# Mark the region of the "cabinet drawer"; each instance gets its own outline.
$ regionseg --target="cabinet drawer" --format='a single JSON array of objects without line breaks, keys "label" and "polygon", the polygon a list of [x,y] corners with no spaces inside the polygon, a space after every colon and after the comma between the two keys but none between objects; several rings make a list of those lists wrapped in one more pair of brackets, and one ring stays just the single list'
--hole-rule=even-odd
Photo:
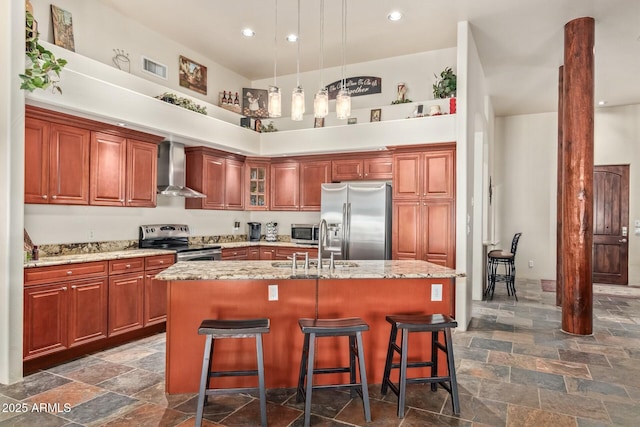
[{"label": "cabinet drawer", "polygon": [[227,248],[222,250],[222,260],[232,260],[237,259],[246,260],[248,256],[248,247],[243,247],[241,248]]},{"label": "cabinet drawer", "polygon": [[167,267],[171,265],[175,262],[175,255],[171,254],[165,254],[167,255],[150,256],[145,258],[145,270]]},{"label": "cabinet drawer", "polygon": [[144,257],[135,257],[137,258],[132,258],[113,260],[109,261],[109,275],[128,273],[136,272],[140,272],[144,270],[145,265],[145,261]]},{"label": "cabinet drawer", "polygon": [[77,263],[62,265],[30,268],[24,269],[24,285],[31,285],[49,283],[61,280],[77,279],[102,276],[106,276],[108,273],[107,261],[97,261],[95,262]]}]

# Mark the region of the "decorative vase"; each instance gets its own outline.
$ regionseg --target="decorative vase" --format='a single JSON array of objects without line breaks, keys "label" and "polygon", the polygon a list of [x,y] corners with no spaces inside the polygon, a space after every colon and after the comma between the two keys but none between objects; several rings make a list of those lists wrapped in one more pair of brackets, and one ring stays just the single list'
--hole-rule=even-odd
[{"label": "decorative vase", "polygon": [[455,114],[456,112],[456,99],[457,98],[453,97],[449,99],[449,113],[451,114]]}]

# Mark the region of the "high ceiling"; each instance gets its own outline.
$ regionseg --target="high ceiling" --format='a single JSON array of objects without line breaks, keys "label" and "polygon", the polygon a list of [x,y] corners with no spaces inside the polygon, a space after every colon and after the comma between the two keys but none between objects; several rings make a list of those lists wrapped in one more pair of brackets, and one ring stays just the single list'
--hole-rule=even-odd
[{"label": "high ceiling", "polygon": [[[347,0],[347,64],[456,46],[457,21],[470,21],[496,114],[500,116],[557,111],[558,68],[564,61],[564,25],[573,19],[586,16],[595,17],[596,27],[595,100],[607,100],[607,107],[640,103],[640,0]],[[275,0],[238,0],[232,1],[198,0],[100,0],[143,25],[252,80],[273,77]],[[320,1],[301,0],[301,18],[300,71],[319,69]],[[286,35],[297,32],[297,0],[278,0],[277,65],[279,75],[295,73],[297,47],[285,40]],[[324,67],[341,65],[341,0],[325,0]],[[400,10],[405,16],[398,22],[390,22],[386,17],[391,10]],[[252,39],[242,36],[241,29],[251,27],[257,33]]]}]

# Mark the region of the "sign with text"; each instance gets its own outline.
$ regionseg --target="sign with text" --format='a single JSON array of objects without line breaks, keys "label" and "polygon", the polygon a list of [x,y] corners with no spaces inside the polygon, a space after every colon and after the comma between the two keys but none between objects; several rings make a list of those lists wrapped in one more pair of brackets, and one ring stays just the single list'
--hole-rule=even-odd
[{"label": "sign with text", "polygon": [[[381,93],[381,77],[363,76],[359,76],[357,77],[350,77],[346,78],[346,87],[351,97],[360,96]],[[327,84],[328,95],[330,100],[335,100],[338,92],[341,88],[342,80],[339,80],[328,85]]]}]

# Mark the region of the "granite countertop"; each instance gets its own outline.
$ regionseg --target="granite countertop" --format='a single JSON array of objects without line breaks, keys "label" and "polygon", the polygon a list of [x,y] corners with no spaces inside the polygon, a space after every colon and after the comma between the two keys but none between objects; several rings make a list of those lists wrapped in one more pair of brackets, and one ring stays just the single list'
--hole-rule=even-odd
[{"label": "granite countertop", "polygon": [[319,275],[316,267],[310,267],[306,273],[302,263],[298,262],[297,272],[293,272],[290,261],[192,261],[178,262],[157,275],[156,279],[167,280],[243,280],[252,279],[256,280],[265,279],[271,280],[316,278],[329,279],[368,279],[385,278],[391,279],[406,278],[449,278],[466,276],[461,272],[425,261],[403,260],[384,261],[370,260],[336,261],[336,268],[330,271],[327,259],[327,267],[320,270]]},{"label": "granite countertop", "polygon": [[253,247],[257,246],[278,247],[291,247],[308,248],[312,248],[317,249],[318,245],[305,244],[301,244],[295,243],[288,241],[279,241],[273,242],[263,240],[259,241],[243,241],[237,242],[215,243],[223,248],[230,248]]},{"label": "granite countertop", "polygon": [[77,254],[57,256],[47,257],[43,257],[36,261],[32,260],[24,262],[24,268],[28,268],[48,266],[62,265],[66,264],[110,260],[127,258],[142,257],[169,254],[175,254],[174,250],[154,249],[130,249],[128,250]]}]

